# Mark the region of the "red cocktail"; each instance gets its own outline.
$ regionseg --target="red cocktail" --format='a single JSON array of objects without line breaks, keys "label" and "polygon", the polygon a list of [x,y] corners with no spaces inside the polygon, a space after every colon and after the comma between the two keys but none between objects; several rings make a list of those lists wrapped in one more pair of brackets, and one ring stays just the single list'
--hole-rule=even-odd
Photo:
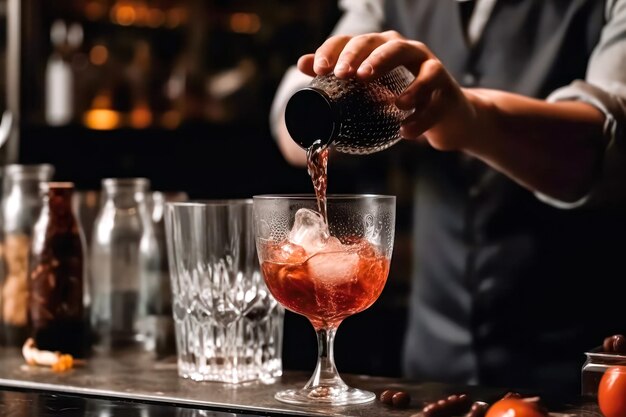
[{"label": "red cocktail", "polygon": [[280,391],[275,396],[280,401],[296,404],[317,404],[342,405],[368,402],[376,398],[373,393],[350,387],[345,384],[336,370],[332,353],[335,333],[343,319],[364,310],[373,304],[382,292],[388,276],[393,244],[395,221],[395,197],[373,195],[327,196],[327,219],[319,211],[316,196],[305,196],[257,196],[253,197],[257,247],[263,275],[269,291],[285,308],[307,317],[315,328],[318,338],[318,362],[315,372],[303,389]]},{"label": "red cocktail", "polygon": [[337,250],[324,251],[309,256],[303,248],[287,241],[281,245],[269,244],[262,249],[267,255],[261,267],[269,290],[284,307],[292,311],[306,316],[317,330],[324,328],[336,328],[346,317],[364,310],[373,304],[383,290],[389,271],[389,259],[380,253],[375,247],[365,240],[360,240],[351,245],[345,245]]}]

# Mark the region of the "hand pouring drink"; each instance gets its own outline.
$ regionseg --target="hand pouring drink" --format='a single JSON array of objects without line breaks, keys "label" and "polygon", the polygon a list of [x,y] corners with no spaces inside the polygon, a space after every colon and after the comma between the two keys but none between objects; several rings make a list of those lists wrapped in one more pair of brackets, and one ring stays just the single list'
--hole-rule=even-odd
[{"label": "hand pouring drink", "polygon": [[318,342],[318,362],[313,376],[303,388],[277,392],[276,399],[293,404],[332,405],[358,404],[373,401],[375,394],[347,386],[337,372],[333,357],[333,344],[335,333],[342,320],[371,306],[380,295],[387,279],[393,245],[395,221],[395,197],[370,195],[326,196],[328,155],[330,147],[346,153],[365,154],[385,149],[399,140],[399,126],[406,114],[392,105],[395,98],[413,78],[407,70],[401,67],[374,82],[366,84],[351,80],[338,80],[332,76],[318,77],[306,88],[295,93],[286,108],[286,121],[290,134],[307,152],[308,171],[312,179],[316,196],[255,196],[254,205],[257,246],[263,274],[270,293],[287,309],[307,317],[317,332]]}]

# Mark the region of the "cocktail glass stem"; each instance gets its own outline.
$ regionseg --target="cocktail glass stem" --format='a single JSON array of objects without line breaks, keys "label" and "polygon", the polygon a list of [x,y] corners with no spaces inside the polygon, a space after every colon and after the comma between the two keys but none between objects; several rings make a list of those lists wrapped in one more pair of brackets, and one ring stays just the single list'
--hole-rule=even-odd
[{"label": "cocktail glass stem", "polygon": [[339,375],[334,362],[334,351],[333,351],[336,328],[322,329],[317,330],[318,352],[318,361],[314,373],[303,389],[309,391],[309,396],[313,397],[318,396],[322,397],[335,396],[348,389],[348,387]]},{"label": "cocktail glass stem", "polygon": [[277,392],[275,398],[283,402],[295,404],[318,404],[339,405],[367,403],[375,399],[374,393],[350,387],[342,380],[335,366],[333,352],[334,340],[337,328],[316,329],[318,344],[318,360],[314,373],[305,386],[300,389],[293,389]]}]

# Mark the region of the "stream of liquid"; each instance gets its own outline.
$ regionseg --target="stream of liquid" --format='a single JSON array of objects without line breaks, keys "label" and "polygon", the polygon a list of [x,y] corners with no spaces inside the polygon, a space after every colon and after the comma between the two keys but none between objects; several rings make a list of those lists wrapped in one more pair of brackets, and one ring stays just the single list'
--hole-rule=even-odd
[{"label": "stream of liquid", "polygon": [[327,215],[327,204],[326,200],[327,186],[327,167],[329,152],[329,147],[321,142],[320,140],[317,140],[308,148],[306,153],[307,159],[307,170],[312,180],[318,206],[318,210],[322,216],[326,224],[328,224]]}]

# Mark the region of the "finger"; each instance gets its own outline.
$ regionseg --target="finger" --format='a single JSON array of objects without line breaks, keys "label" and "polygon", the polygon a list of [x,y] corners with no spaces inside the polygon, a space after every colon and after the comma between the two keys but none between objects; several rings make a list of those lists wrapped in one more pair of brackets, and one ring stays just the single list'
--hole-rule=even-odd
[{"label": "finger", "polygon": [[444,109],[444,100],[442,100],[440,94],[437,92],[431,97],[426,106],[419,110],[414,112],[411,116],[404,120],[401,126],[400,133],[401,137],[408,139],[415,139],[422,135],[436,124],[438,123],[442,116]]},{"label": "finger", "polygon": [[400,135],[404,138],[415,138],[424,134],[443,119],[446,109],[449,104],[446,100],[446,95],[444,91],[439,89],[432,92],[429,96],[428,102],[418,110],[417,109],[408,117],[403,121],[400,127]]},{"label": "finger", "polygon": [[363,61],[357,71],[357,76],[364,80],[375,78],[390,71],[398,66],[403,65],[413,73],[417,74],[422,63],[426,60],[435,57],[422,42],[395,39],[387,42],[372,51],[368,58]]},{"label": "finger", "polygon": [[396,104],[400,109],[407,110],[415,108],[417,111],[420,106],[429,102],[434,91],[446,89],[450,82],[454,82],[448,74],[441,62],[435,59],[428,59],[423,62],[415,79],[396,100]]},{"label": "finger", "polygon": [[405,140],[411,141],[421,145],[423,144],[427,144],[429,143],[427,138],[422,134],[415,137],[407,138],[402,137]]},{"label": "finger", "polygon": [[352,37],[351,36],[337,35],[339,36],[334,36],[328,39],[316,50],[313,66],[314,72],[319,75],[326,75],[332,72],[337,62],[338,57],[346,45]]},{"label": "finger", "polygon": [[375,33],[356,36],[349,40],[344,47],[339,56],[334,71],[335,75],[340,78],[347,78],[353,76],[363,61],[377,48],[388,40],[384,35]]},{"label": "finger", "polygon": [[301,72],[310,76],[316,76],[315,72],[313,68],[314,59],[315,55],[313,54],[306,54],[299,58],[297,63],[297,67]]}]

